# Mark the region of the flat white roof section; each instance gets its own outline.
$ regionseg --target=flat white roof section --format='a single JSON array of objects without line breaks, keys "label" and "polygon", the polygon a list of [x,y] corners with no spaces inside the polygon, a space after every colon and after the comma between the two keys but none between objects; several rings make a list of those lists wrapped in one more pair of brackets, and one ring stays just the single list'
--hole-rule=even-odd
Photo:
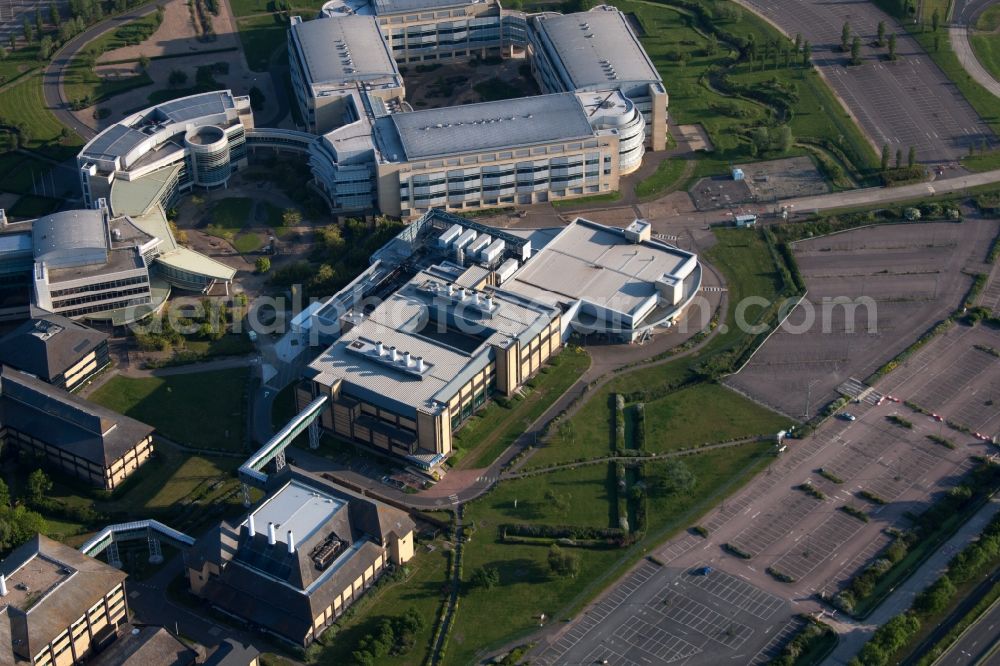
[{"label": "flat white roof section", "polygon": [[253,513],[255,533],[267,536],[269,523],[275,523],[276,539],[284,544],[287,539],[287,532],[291,530],[297,543],[303,543],[332,517],[346,502],[312,487],[293,480],[277,492]]},{"label": "flat white roof section", "polygon": [[664,276],[691,270],[696,259],[692,254],[658,244],[629,242],[621,230],[601,226],[579,218],[565,228],[546,245],[515,275],[504,283],[504,289],[549,303],[583,300],[619,312],[632,315],[642,310],[652,296],[657,294],[656,281]]}]

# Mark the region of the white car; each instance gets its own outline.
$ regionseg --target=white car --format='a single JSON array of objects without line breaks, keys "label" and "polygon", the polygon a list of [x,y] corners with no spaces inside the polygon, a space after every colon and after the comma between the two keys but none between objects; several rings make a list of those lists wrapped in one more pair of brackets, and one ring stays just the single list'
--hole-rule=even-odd
[{"label": "white car", "polygon": [[843,414],[842,412],[842,417],[846,420],[851,422],[856,421],[857,417],[854,415],[848,412],[844,412]]}]

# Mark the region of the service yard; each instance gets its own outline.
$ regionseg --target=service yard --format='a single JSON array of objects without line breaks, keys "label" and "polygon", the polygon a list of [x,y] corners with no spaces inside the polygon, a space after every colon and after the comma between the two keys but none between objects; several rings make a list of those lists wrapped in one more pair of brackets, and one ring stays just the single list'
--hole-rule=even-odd
[{"label": "service yard", "polygon": [[[836,387],[851,378],[864,379],[958,307],[972,283],[972,274],[990,270],[982,261],[999,224],[994,220],[970,220],[960,223],[899,224],[870,227],[794,243],[794,254],[808,289],[807,300],[791,313],[785,325],[766,342],[742,371],[726,380],[729,385],[780,412],[796,418],[811,417],[837,396]],[[846,297],[858,305],[855,309],[832,305],[834,300]]]}]

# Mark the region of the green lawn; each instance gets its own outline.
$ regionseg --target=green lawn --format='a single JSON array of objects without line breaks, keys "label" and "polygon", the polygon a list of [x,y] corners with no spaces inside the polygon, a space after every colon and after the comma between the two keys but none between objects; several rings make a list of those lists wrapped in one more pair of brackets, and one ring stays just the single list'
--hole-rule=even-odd
[{"label": "green lawn", "polygon": [[254,345],[245,334],[227,334],[217,340],[187,340],[184,345],[186,349],[209,357],[243,355],[253,353],[255,349]]},{"label": "green lawn", "polygon": [[[609,511],[609,503],[616,499],[609,491],[608,463],[601,463],[547,473],[541,476],[530,477],[502,482],[490,493],[476,503],[478,516],[493,526],[502,523],[520,523],[581,526],[602,528],[617,526],[617,514]],[[555,506],[545,495],[551,490],[569,505],[564,509]],[[614,478],[609,480],[613,488]]]},{"label": "green lawn", "polygon": [[970,157],[964,157],[961,161],[964,166],[971,171],[978,172],[1000,169],[1000,151],[991,151],[993,152],[978,153]]},{"label": "green lawn", "polygon": [[983,31],[992,32],[1000,30],[1000,5],[994,3],[984,11],[979,17],[976,24],[976,28]]},{"label": "green lawn", "polygon": [[559,355],[550,361],[545,370],[529,381],[528,392],[524,398],[512,400],[509,408],[493,402],[484,410],[467,421],[454,437],[454,447],[458,450],[462,468],[486,467],[509,446],[568,389],[573,385],[589,366],[591,358],[581,349],[573,347],[563,349]]},{"label": "green lawn", "polygon": [[[490,591],[465,585],[444,662],[457,665],[475,663],[477,652],[495,649],[505,642],[519,640],[538,627],[538,616],[543,613],[554,622],[563,622],[651,548],[681,530],[696,523],[699,518],[724,497],[736,491],[772,458],[766,453],[773,447],[765,444],[743,446],[723,451],[707,452],[683,458],[698,480],[694,491],[686,494],[650,498],[647,537],[629,549],[570,549],[580,557],[580,573],[574,578],[558,578],[549,573],[546,546],[499,543],[496,526],[510,520],[493,498],[509,484],[531,483],[544,489],[555,473],[531,478],[525,481],[503,482],[489,495],[466,506],[465,519],[476,523],[476,532],[465,548],[463,562],[463,581],[468,582],[476,569],[482,566],[496,567],[500,572],[500,585]],[[648,473],[656,475],[655,465]]]},{"label": "green lawn", "polygon": [[[748,100],[727,97],[714,91],[707,85],[704,75],[708,67],[727,67],[733,55],[722,44],[714,54],[708,54],[706,37],[688,25],[689,17],[681,11],[651,2],[636,0],[619,0],[613,3],[625,12],[634,14],[645,31],[642,43],[664,80],[669,82],[671,123],[702,123],[715,145],[715,152],[700,159],[703,174],[725,173],[731,159],[748,159],[747,143],[739,138],[739,133],[748,127],[764,123],[769,111],[762,105]],[[799,100],[795,105],[791,122],[792,134],[830,140],[855,157],[860,169],[875,165],[876,157],[873,150],[816,73],[795,67],[749,73],[744,65],[732,72],[733,82],[754,84],[773,77],[783,84],[795,86]],[[758,44],[785,39],[766,22],[745,10],[738,22],[719,20],[719,26],[741,36],[753,35]],[[789,154],[801,154],[801,149],[795,148]]]},{"label": "green lawn", "polygon": [[772,434],[791,425],[789,420],[764,408],[719,384],[704,383],[669,394],[665,397],[646,404],[646,441],[648,450],[658,452],[693,447],[705,444]]},{"label": "green lawn", "polygon": [[642,198],[651,198],[657,196],[671,187],[677,185],[684,174],[686,160],[670,158],[662,161],[654,173],[636,185],[636,194]]},{"label": "green lawn", "polygon": [[1000,32],[992,33],[980,33],[971,35],[971,41],[975,54],[977,58],[983,66],[995,79],[1000,80]]},{"label": "green lawn", "polygon": [[64,140],[61,135],[64,126],[49,112],[43,99],[40,74],[34,73],[7,89],[0,92],[0,117],[10,124],[24,124],[31,134],[28,147],[59,161],[75,156],[82,144],[80,138],[71,132]]},{"label": "green lawn", "polygon": [[41,187],[42,178],[53,168],[50,164],[36,157],[21,153],[10,152],[0,154],[0,191],[22,194],[27,194],[33,192],[35,187]]},{"label": "green lawn", "polygon": [[221,199],[214,203],[211,210],[211,224],[226,229],[241,229],[249,223],[253,202],[250,198],[243,197]]},{"label": "green lawn", "polygon": [[246,368],[145,378],[114,377],[90,395],[90,400],[154,426],[159,433],[179,443],[201,448],[234,451],[243,451],[247,399],[245,395],[249,372]]},{"label": "green lawn", "polygon": [[361,638],[374,632],[382,620],[399,617],[411,607],[416,609],[424,620],[424,628],[415,636],[414,647],[405,655],[388,656],[380,659],[379,666],[416,666],[425,663],[435,625],[442,602],[441,591],[447,580],[447,554],[445,541],[438,539],[431,543],[433,550],[428,550],[427,544],[417,544],[415,557],[406,566],[410,576],[404,581],[391,583],[369,592],[354,605],[355,613],[337,628],[336,634],[332,628],[321,640],[325,644],[311,663],[322,664],[352,664],[351,655]]},{"label": "green lawn", "polygon": [[495,77],[475,85],[474,90],[479,94],[483,101],[495,101],[523,97],[525,93],[522,89],[507,82],[501,79]]},{"label": "green lawn", "polygon": [[275,51],[286,48],[288,24],[284,18],[277,14],[259,14],[237,19],[237,23],[240,38],[248,64],[251,70],[257,72],[267,71],[271,56]]},{"label": "green lawn", "polygon": [[104,102],[118,94],[145,86],[152,85],[153,81],[149,75],[143,71],[136,75],[122,78],[104,78],[96,74],[87,55],[82,52],[73,58],[64,75],[64,87],[67,98],[71,101],[80,100],[82,105],[87,106]]},{"label": "green lawn", "polygon": [[265,243],[264,238],[261,234],[254,232],[242,232],[234,238],[233,243],[234,248],[239,252],[243,254],[247,254],[255,252],[261,249]]}]

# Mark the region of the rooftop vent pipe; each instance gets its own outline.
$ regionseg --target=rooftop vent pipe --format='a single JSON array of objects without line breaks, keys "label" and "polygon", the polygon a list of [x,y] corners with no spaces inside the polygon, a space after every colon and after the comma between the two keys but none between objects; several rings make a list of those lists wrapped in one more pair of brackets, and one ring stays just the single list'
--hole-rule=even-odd
[{"label": "rooftop vent pipe", "polygon": [[273,522],[268,522],[268,544],[272,546],[276,544],[276,536],[275,527]]}]

